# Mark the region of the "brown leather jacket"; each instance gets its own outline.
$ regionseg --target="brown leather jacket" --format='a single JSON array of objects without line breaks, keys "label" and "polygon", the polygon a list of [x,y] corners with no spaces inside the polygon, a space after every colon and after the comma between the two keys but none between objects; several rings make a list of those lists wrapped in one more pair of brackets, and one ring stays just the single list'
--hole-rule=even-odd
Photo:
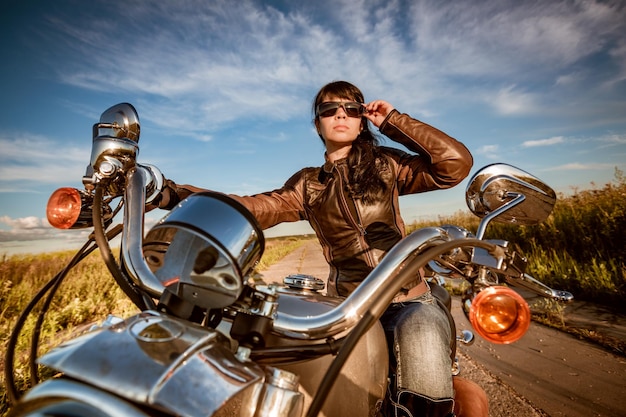
[{"label": "brown leather jacket", "polygon": [[[405,226],[400,214],[398,196],[453,187],[463,180],[468,174],[473,162],[471,154],[464,145],[439,130],[394,110],[380,126],[380,132],[418,154],[414,155],[394,148],[382,147],[383,152],[388,161],[388,169],[381,173],[387,185],[386,195],[372,205],[365,205],[358,199],[350,198],[344,190],[347,176],[346,159],[333,163],[327,162],[321,167],[302,169],[291,177],[281,189],[250,196],[232,196],[246,206],[265,229],[283,222],[308,220],[320,242],[330,269],[327,291],[329,295],[347,296],[378,263],[387,251],[405,235]],[[201,189],[168,181],[168,188],[159,207],[171,208],[180,200]]]}]

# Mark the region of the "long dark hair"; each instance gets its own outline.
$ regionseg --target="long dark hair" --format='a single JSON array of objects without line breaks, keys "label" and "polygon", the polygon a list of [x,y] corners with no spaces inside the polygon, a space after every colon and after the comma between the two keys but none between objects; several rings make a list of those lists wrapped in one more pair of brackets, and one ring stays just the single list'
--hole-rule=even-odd
[{"label": "long dark hair", "polygon": [[[380,140],[369,130],[369,121],[363,116],[361,121],[362,131],[353,143],[347,158],[348,168],[348,191],[351,196],[362,200],[366,204],[374,202],[387,187],[381,176],[381,172],[387,168],[387,162],[379,148]],[[313,114],[317,123],[316,108],[325,98],[334,97],[364,103],[364,97],[359,88],[346,81],[335,81],[323,86],[317,94],[313,103]],[[320,135],[321,139],[324,143],[324,138]]]}]

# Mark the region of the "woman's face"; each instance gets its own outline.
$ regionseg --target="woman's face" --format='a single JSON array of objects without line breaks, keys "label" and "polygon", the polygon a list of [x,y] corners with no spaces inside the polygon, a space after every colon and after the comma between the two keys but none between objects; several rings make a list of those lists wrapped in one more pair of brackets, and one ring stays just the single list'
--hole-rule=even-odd
[{"label": "woman's face", "polygon": [[[362,118],[360,114],[358,117],[351,117],[346,114],[346,110],[342,107],[338,107],[335,113],[329,116],[319,115],[316,120],[316,124],[319,133],[324,140],[328,151],[333,151],[339,148],[350,146],[360,133],[362,129]],[[343,99],[333,96],[329,96],[323,98],[322,103],[330,102],[351,103],[353,100]]]}]

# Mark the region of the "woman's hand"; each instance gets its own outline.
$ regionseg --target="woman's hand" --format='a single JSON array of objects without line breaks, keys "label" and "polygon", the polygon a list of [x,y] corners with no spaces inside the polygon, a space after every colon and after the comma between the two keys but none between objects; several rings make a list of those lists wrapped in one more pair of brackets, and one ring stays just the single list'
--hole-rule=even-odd
[{"label": "woman's hand", "polygon": [[390,112],[394,110],[394,107],[389,103],[385,101],[381,100],[376,100],[371,102],[364,105],[367,111],[364,115],[367,119],[371,121],[376,127],[380,126]]}]

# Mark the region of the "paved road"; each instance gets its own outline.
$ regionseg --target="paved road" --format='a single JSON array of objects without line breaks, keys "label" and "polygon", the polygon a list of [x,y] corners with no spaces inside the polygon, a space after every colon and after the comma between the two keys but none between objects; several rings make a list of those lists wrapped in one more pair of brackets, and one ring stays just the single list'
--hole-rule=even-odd
[{"label": "paved road", "polygon": [[[511,345],[495,345],[478,338],[474,345],[460,348],[459,352],[463,375],[478,382],[488,393],[490,400],[490,417],[515,416],[519,417],[554,416],[588,417],[593,416],[626,416],[626,359],[608,352],[594,345],[561,332],[533,323],[528,333],[519,341]],[[304,246],[285,257],[283,261],[263,272],[266,282],[281,281],[283,277],[293,273],[309,274],[324,279],[329,271],[316,242]],[[461,311],[459,301],[454,299],[453,312],[459,329],[471,327]],[[623,321],[614,325],[608,323],[613,330],[622,331]]]},{"label": "paved road", "polygon": [[[510,386],[518,395],[527,399],[536,407],[551,416],[585,417],[598,416],[626,416],[626,358],[617,356],[595,345],[578,339],[568,334],[537,324],[533,323],[525,336],[516,343],[508,345],[497,345],[489,343],[478,337],[474,345],[460,349],[504,384]],[[460,302],[456,300],[453,313],[458,326],[469,329],[470,325],[461,311]]]}]

